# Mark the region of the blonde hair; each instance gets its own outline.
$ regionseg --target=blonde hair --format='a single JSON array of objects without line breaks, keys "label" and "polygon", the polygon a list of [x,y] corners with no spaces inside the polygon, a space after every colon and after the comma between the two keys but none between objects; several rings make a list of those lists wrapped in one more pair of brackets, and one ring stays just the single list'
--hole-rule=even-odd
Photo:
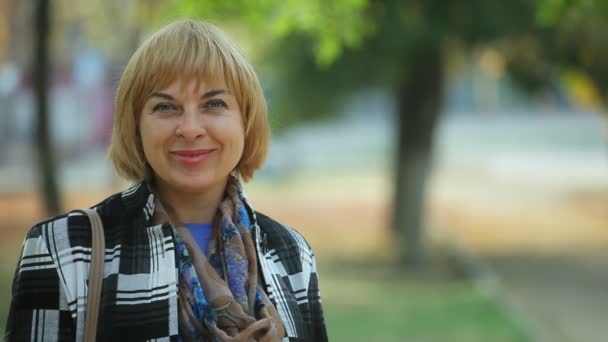
[{"label": "blonde hair", "polygon": [[252,178],[255,171],[261,167],[266,157],[270,132],[267,113],[267,106],[260,83],[252,66],[232,41],[217,27],[208,23],[189,20],[181,20],[169,24],[152,35],[136,50],[127,65],[120,79],[115,100],[114,126],[108,155],[117,173],[124,178],[137,181],[150,177],[138,131],[138,121],[146,99],[153,91],[164,88],[180,77],[197,79],[222,77],[238,102],[242,115],[245,129],[244,150],[235,170],[239,176],[246,181]]}]

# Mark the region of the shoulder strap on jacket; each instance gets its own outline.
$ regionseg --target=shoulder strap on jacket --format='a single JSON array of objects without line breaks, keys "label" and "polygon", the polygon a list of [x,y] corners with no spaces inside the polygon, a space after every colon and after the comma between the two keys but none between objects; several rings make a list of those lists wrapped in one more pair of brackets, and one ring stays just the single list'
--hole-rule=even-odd
[{"label": "shoulder strap on jacket", "polygon": [[91,255],[91,262],[89,274],[88,285],[87,304],[85,314],[85,321],[84,342],[92,342],[96,340],[97,327],[103,275],[105,252],[105,241],[103,224],[97,212],[92,209],[80,209],[79,211],[87,215],[91,223],[92,234]]}]

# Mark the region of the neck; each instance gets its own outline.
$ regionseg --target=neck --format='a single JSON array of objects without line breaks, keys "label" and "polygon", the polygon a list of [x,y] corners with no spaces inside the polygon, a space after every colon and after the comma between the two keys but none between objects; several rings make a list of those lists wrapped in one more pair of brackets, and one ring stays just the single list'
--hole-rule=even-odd
[{"label": "neck", "polygon": [[226,182],[212,188],[201,191],[184,191],[163,183],[162,181],[157,181],[156,184],[158,195],[163,206],[174,223],[211,223],[223,198]]}]

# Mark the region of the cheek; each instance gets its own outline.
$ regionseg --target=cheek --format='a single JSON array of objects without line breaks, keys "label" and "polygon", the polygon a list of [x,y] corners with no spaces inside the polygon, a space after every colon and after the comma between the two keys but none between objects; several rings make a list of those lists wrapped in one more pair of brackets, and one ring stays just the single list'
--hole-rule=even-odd
[{"label": "cheek", "polygon": [[238,152],[239,156],[239,160],[242,153],[244,148],[244,140],[245,142],[244,131],[242,125],[236,125],[232,133],[232,139],[234,146],[234,147]]},{"label": "cheek", "polygon": [[214,126],[214,130],[216,134],[216,138],[224,144],[235,150],[243,151],[242,150],[244,143],[244,129],[242,123],[241,123],[233,118],[230,118],[230,120],[225,120],[217,121]]},{"label": "cheek", "polygon": [[154,155],[155,151],[159,151],[159,144],[162,144],[162,135],[163,133],[159,125],[152,125],[148,120],[143,120],[140,122],[139,133],[142,148],[146,159],[150,160]]},{"label": "cheek", "polygon": [[145,123],[141,123],[143,124],[140,124],[138,134],[139,132],[139,136],[144,153],[146,153],[150,142],[150,134],[148,129],[147,128]]}]

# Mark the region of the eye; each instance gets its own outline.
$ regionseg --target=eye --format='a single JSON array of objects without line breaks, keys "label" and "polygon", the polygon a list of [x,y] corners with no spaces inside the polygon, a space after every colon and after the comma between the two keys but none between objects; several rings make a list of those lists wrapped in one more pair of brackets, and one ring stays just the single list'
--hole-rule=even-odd
[{"label": "eye", "polygon": [[153,111],[156,112],[171,112],[177,110],[177,107],[174,105],[170,103],[158,103],[153,107]]},{"label": "eye", "polygon": [[226,103],[222,100],[218,99],[213,99],[206,103],[206,107],[212,109],[218,109],[227,107]]}]

